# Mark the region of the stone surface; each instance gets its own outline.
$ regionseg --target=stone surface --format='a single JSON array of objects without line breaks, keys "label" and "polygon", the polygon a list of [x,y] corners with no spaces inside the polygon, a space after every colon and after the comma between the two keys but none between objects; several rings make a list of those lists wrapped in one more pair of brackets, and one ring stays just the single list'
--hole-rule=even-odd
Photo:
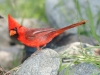
[{"label": "stone surface", "polygon": [[25,61],[23,63],[21,66],[21,67],[16,73],[16,75],[57,75],[58,69],[59,69],[60,61],[59,55],[57,54],[58,53],[53,50],[49,49],[45,49],[39,52],[35,55],[33,55],[30,57]]},{"label": "stone surface", "polygon": [[9,43],[8,43],[10,40],[8,32],[8,28],[7,21],[6,19],[0,19],[0,46],[6,45],[5,46],[9,45]]},{"label": "stone surface", "polygon": [[[81,14],[79,12],[78,14],[78,12],[75,5],[74,0],[46,0],[45,7],[46,14],[49,22],[51,23],[52,27],[56,27],[61,28],[67,26],[65,25],[69,25],[78,21],[79,21],[80,17],[80,14],[82,17],[82,19],[86,19],[87,21],[89,19],[86,11],[88,10],[88,4],[87,0],[78,0],[81,12]],[[97,16],[99,14],[99,10],[100,4],[99,5],[100,1],[98,0],[93,1],[95,0],[88,0],[89,2],[89,6],[90,4],[92,14],[94,21],[95,24],[93,25],[95,25],[97,34],[100,35],[100,26],[98,22],[97,24],[99,25],[96,25],[97,20],[99,20],[98,17],[94,17]],[[77,33],[77,27],[72,29],[71,29],[66,32],[74,33]],[[85,29],[89,30],[89,29],[86,25]]]},{"label": "stone surface", "polygon": [[64,56],[69,55],[81,55],[81,52],[85,52],[84,53],[86,52],[90,55],[97,55],[95,53],[97,49],[98,48],[90,48],[89,50],[85,50],[85,48],[93,47],[93,45],[90,45],[86,43],[79,42],[75,42],[73,43],[72,43],[68,45],[57,48],[56,51],[60,54]]},{"label": "stone surface", "polygon": [[82,60],[84,60],[83,57],[84,59],[84,54],[85,54],[92,57],[95,56],[100,56],[100,49],[99,48],[95,48],[95,46],[87,44],[88,43],[77,42],[73,42],[75,43],[72,43],[68,45],[59,47],[55,49],[59,54],[62,58],[63,65],[66,64],[70,64],[70,63],[75,61],[76,60],[72,57],[76,56],[79,62]]},{"label": "stone surface", "polygon": [[[8,31],[8,23],[7,23],[7,19],[6,18],[0,19],[0,65],[2,65],[4,69],[5,68],[7,71],[8,67],[11,67],[12,66],[13,67],[12,63],[13,63],[13,60],[15,60],[16,58],[19,58],[19,60],[22,60],[20,59],[21,57],[23,55],[21,54],[22,50],[21,49],[23,48],[20,45],[11,45],[11,40],[9,36],[9,31]],[[4,16],[3,16],[4,17]],[[20,58],[19,57],[20,57]]]},{"label": "stone surface", "polygon": [[[68,67],[62,70],[59,74],[60,75],[100,75],[100,71],[99,68],[98,68],[94,65],[90,63],[79,63],[81,64],[74,65],[69,68]],[[65,74],[66,70],[68,72],[69,73]]]},{"label": "stone surface", "polygon": [[[64,33],[54,39],[52,42],[58,47],[70,44],[75,42],[79,42],[86,43],[92,45],[97,45],[98,43],[96,40],[90,37],[84,36],[85,35],[80,35],[69,33],[65,34],[67,33]],[[59,42],[60,42],[60,43],[59,44]]]},{"label": "stone surface", "polygon": [[[24,49],[19,46],[21,45],[17,45],[13,46],[5,46],[7,47],[3,46],[1,47],[0,50],[0,65],[4,66],[2,67],[8,70],[9,67],[13,67],[14,66],[13,61],[18,60],[19,60],[18,63],[20,63],[22,59],[22,50],[20,49]],[[16,63],[17,63],[17,62],[16,61]]]}]

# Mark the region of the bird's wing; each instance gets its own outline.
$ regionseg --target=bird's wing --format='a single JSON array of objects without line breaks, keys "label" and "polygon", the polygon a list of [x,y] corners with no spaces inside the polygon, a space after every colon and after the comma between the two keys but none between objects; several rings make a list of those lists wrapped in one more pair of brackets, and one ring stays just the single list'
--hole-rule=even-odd
[{"label": "bird's wing", "polygon": [[53,28],[39,28],[35,29],[27,29],[25,32],[25,37],[27,40],[31,40],[38,37],[41,37],[53,31],[55,31],[55,29]]}]

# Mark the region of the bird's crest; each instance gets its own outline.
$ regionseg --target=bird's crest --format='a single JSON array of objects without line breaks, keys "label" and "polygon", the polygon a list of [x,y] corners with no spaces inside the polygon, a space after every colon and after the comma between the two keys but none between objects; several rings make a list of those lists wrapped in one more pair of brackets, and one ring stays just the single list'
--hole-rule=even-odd
[{"label": "bird's crest", "polygon": [[16,27],[20,27],[21,25],[14,20],[11,16],[12,15],[8,14],[8,20],[9,30],[14,29]]}]

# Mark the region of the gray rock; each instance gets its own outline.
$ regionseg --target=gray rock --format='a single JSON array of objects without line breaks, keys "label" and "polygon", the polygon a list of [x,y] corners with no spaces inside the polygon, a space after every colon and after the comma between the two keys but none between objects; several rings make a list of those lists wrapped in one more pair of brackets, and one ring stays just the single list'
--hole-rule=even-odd
[{"label": "gray rock", "polygon": [[[100,75],[100,71],[99,68],[98,68],[94,65],[90,63],[81,63],[76,65],[69,67],[71,68],[66,68],[62,70],[59,74],[59,75]],[[68,71],[67,74],[64,73],[67,71]]]},{"label": "gray rock", "polygon": [[6,19],[0,19],[0,46],[5,46],[3,45],[8,46],[10,44],[8,43],[10,40],[8,32],[8,28],[7,21]]},{"label": "gray rock", "polygon": [[[74,10],[76,9],[74,8],[76,7],[72,6],[72,3],[74,6],[73,1],[71,0],[72,1],[64,0],[46,0],[45,6],[45,10],[48,20],[52,26],[53,27],[58,28],[56,27],[60,28],[64,27],[70,24],[72,24],[72,21],[76,20],[75,17],[76,19],[76,14],[75,16],[76,12]],[[67,30],[67,32],[76,33],[77,31],[77,26],[76,28],[72,28],[74,29]],[[68,5],[70,5],[71,3],[71,6]],[[68,22],[71,21],[70,23]],[[74,12],[74,15],[73,13]]]},{"label": "gray rock", "polygon": [[19,45],[17,45],[11,46],[10,43],[11,40],[9,36],[8,24],[6,19],[4,18],[2,19],[0,19],[0,65],[1,65],[4,67],[2,68],[9,69],[7,68],[12,66],[11,62],[12,64],[12,61],[16,59],[17,56],[18,58],[23,55],[21,54],[22,50],[21,52],[22,47]]},{"label": "gray rock", "polygon": [[[100,43],[97,43],[99,42],[94,39],[93,38],[82,35],[72,34],[73,33],[68,33],[66,34],[64,33],[58,36],[59,37],[54,38],[52,42],[54,43],[56,47],[58,47],[70,44],[75,42],[79,42],[86,43],[91,45],[95,45],[94,46]],[[59,44],[59,42],[60,42],[60,43]]]},{"label": "gray rock", "polygon": [[[56,49],[56,50],[59,54],[64,56],[65,57],[69,55],[71,56],[72,54],[72,56],[75,55],[81,55],[81,52],[84,52],[85,54],[86,50],[83,49],[90,47],[93,47],[93,45],[90,45],[86,43],[79,42],[75,42],[73,43],[72,43],[68,45],[57,48]],[[97,50],[97,48],[90,48],[88,51],[87,49],[87,53],[90,55],[94,55],[95,57],[96,53],[95,53]]]},{"label": "gray rock", "polygon": [[[76,42],[75,43],[71,43],[71,44],[65,46],[59,47],[55,49],[59,54],[62,58],[62,61],[63,65],[68,64],[69,64],[75,61],[76,59],[73,58],[75,55],[78,60],[79,62],[83,59],[84,61],[83,57],[84,59],[84,54],[91,56],[91,57],[96,56],[100,56],[100,49],[96,48],[95,47],[95,46],[90,45],[86,43]],[[80,58],[77,58],[78,56]],[[86,50],[86,48],[87,48],[87,49]]]},{"label": "gray rock", "polygon": [[20,63],[22,59],[21,60],[23,53],[22,55],[22,50],[20,49],[24,49],[19,46],[21,45],[16,45],[14,46],[5,46],[7,47],[3,46],[1,47],[0,50],[0,64],[4,67],[2,68],[9,69],[9,67],[13,67],[14,66],[13,61],[18,60],[19,60],[19,61],[15,63]]},{"label": "gray rock", "polygon": [[45,49],[39,52],[35,55],[33,55],[29,58],[22,64],[20,69],[16,72],[16,75],[57,75],[57,74],[59,67],[60,63],[60,59],[57,53],[58,52],[53,51],[55,50],[47,49]]},{"label": "gray rock", "polygon": [[[80,15],[76,9],[76,7],[74,3],[74,0],[46,0],[45,9],[48,20],[53,27],[57,27],[61,28],[66,26],[67,25],[71,24],[78,21],[80,17],[81,16]],[[95,0],[88,0],[90,4],[89,4],[91,8],[92,14],[93,15],[94,23],[96,23],[98,18],[99,17],[94,17],[98,15],[99,11],[100,3],[99,5],[100,1],[98,0],[93,1]],[[88,4],[87,0],[78,0],[80,6],[81,12],[82,15],[81,15],[83,18],[84,19],[88,20],[88,18],[86,14],[87,12],[86,13],[88,5]],[[77,33],[77,27],[72,29],[71,29],[66,32]],[[98,26],[96,29],[97,34],[100,35],[100,26],[98,23],[97,27]],[[86,27],[85,27],[86,29],[88,28]],[[96,27],[96,24],[95,25]],[[89,28],[88,29],[89,31]]]}]

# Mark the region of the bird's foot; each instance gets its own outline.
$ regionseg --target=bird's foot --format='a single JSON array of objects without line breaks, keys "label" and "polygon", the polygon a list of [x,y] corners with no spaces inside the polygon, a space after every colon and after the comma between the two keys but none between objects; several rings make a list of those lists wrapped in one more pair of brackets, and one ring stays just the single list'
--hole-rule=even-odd
[{"label": "bird's foot", "polygon": [[37,50],[37,51],[33,53],[30,57],[33,56],[37,55],[40,51],[41,50]]}]

